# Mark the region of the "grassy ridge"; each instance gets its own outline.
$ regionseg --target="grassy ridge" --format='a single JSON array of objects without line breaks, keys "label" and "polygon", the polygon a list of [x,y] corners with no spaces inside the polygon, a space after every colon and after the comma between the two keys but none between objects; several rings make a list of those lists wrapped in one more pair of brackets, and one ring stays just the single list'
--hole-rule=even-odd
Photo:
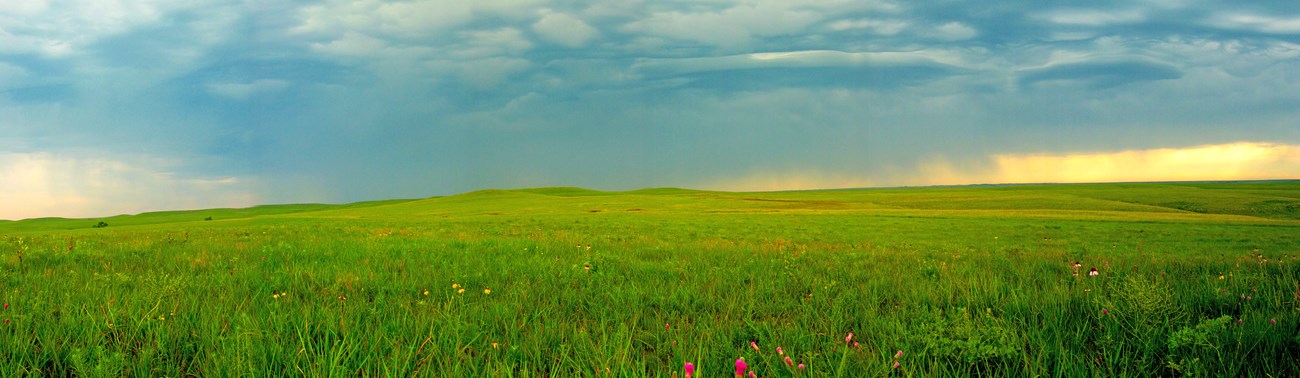
[{"label": "grassy ridge", "polygon": [[232,209],[228,208],[181,211],[167,211],[151,212],[134,215],[121,215],[93,219],[45,218],[29,219],[18,221],[0,221],[0,232],[45,231],[91,228],[101,221],[114,226],[159,225],[157,224],[173,225],[181,223],[211,220],[243,219],[271,215],[315,212],[325,210],[367,208],[405,202],[409,200],[384,200],[363,202],[341,205],[313,204],[265,205],[248,208]]},{"label": "grassy ridge", "polygon": [[[92,229],[90,220],[0,222],[0,299],[11,306],[0,313],[0,375],[154,376],[161,375],[674,376],[690,361],[706,376],[727,376],[740,356],[761,376],[946,376],[1281,375],[1300,370],[1300,322],[1300,219],[1292,206],[1300,201],[1300,183],[1046,185],[756,193],[731,193],[666,189],[608,192],[569,188],[482,191],[447,197],[341,206],[258,208],[223,213],[181,212],[114,218],[108,228]],[[784,365],[777,346],[805,369]],[[1083,262],[1082,275],[1074,275],[1073,261]],[[843,341],[853,331],[857,345]]]},{"label": "grassy ridge", "polygon": [[[943,216],[961,214],[960,210],[991,210],[994,216],[1005,217],[1008,211],[1024,216],[1050,216],[1057,211],[1105,213],[1141,213],[1131,219],[1162,218],[1152,213],[1171,213],[1215,215],[1233,215],[1263,219],[1300,220],[1300,181],[1243,183],[1146,183],[1124,184],[1023,185],[741,193],[714,192],[672,188],[645,189],[623,192],[608,192],[572,187],[557,187],[510,190],[483,190],[454,196],[417,200],[373,201],[342,205],[307,204],[303,205],[269,205],[243,209],[217,209],[186,211],[168,211],[90,219],[44,218],[19,221],[0,221],[0,232],[64,230],[87,228],[102,220],[112,225],[166,224],[211,218],[220,220],[241,219],[296,213],[299,217],[335,216],[411,218],[434,214],[453,215],[458,208],[464,215],[523,210],[553,212],[583,208],[589,211],[619,210],[642,211],[648,209],[670,212],[728,212],[850,211],[867,215],[908,214]],[[1210,219],[1206,217],[1171,216],[1175,219]],[[490,196],[493,201],[480,201]]]}]

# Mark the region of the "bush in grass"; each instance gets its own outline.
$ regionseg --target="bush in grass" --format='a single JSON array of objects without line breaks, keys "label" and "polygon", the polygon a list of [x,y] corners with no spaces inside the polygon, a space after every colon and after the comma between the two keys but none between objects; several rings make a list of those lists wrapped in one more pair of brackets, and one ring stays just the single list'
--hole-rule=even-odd
[{"label": "bush in grass", "polygon": [[1221,352],[1218,342],[1219,335],[1227,330],[1228,326],[1234,320],[1231,316],[1225,315],[1218,318],[1204,320],[1192,327],[1185,327],[1172,333],[1169,337],[1167,343],[1169,354],[1166,359],[1167,367],[1181,375],[1196,376],[1203,376],[1207,374],[1206,369],[1207,364],[1218,362],[1203,361],[1201,357],[1206,355],[1206,351],[1213,352],[1216,359]]},{"label": "bush in grass", "polygon": [[1183,314],[1180,307],[1176,302],[1172,290],[1145,277],[1130,275],[1125,278],[1114,293],[1119,300],[1114,307],[1118,309],[1123,309],[1122,313],[1129,313],[1138,318],[1153,322],[1178,320]]},{"label": "bush in grass", "polygon": [[[1095,302],[1098,307],[1110,310],[1108,316],[1116,327],[1109,327],[1110,331],[1119,333],[1102,337],[1113,337],[1109,341],[1125,341],[1117,345],[1109,345],[1110,350],[1123,355],[1131,361],[1127,366],[1139,370],[1160,369],[1162,357],[1166,354],[1165,340],[1176,325],[1186,324],[1186,312],[1177,302],[1174,292],[1167,285],[1145,276],[1134,274],[1127,274],[1121,278],[1106,283],[1104,291],[1111,294],[1095,298]],[[1111,358],[1120,357],[1112,354]]]},{"label": "bush in grass", "polygon": [[126,365],[126,358],[124,353],[107,351],[105,347],[101,346],[95,346],[89,354],[87,350],[80,348],[74,348],[69,356],[70,361],[77,376],[86,377],[113,377],[120,376]]},{"label": "bush in grass", "polygon": [[925,348],[924,354],[947,359],[953,362],[963,363],[975,368],[992,367],[1011,362],[1022,352],[1021,343],[1017,341],[1022,339],[1013,328],[1006,326],[1005,322],[992,315],[989,310],[972,314],[965,307],[961,307],[954,313],[936,316],[934,320],[922,326],[922,331]]}]

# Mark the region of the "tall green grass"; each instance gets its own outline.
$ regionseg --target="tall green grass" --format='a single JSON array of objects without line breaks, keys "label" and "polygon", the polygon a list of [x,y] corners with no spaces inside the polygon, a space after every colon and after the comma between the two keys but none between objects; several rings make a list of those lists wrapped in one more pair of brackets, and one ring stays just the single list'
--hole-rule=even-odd
[{"label": "tall green grass", "polygon": [[[740,357],[760,376],[1286,376],[1300,370],[1300,299],[1300,224],[1284,213],[1254,214],[1240,208],[1195,212],[1150,205],[1167,199],[1194,200],[1196,191],[1215,190],[1244,198],[1242,205],[1295,195],[1293,183],[1181,187],[1174,184],[1047,186],[767,193],[732,193],[662,190],[613,193],[570,188],[481,192],[442,198],[290,212],[271,211],[203,221],[204,213],[170,213],[167,221],[110,222],[108,228],[90,229],[96,220],[68,220],[44,231],[22,222],[0,226],[0,301],[9,304],[0,317],[0,376],[599,376],[681,376],[683,363],[692,362],[700,377],[729,376]],[[804,369],[786,365],[774,348],[779,347]]]}]

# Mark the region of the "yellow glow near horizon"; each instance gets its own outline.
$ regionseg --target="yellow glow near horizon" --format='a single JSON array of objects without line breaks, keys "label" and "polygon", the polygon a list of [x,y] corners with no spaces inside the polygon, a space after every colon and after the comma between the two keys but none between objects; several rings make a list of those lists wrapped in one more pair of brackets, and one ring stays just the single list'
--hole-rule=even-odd
[{"label": "yellow glow near horizon", "polygon": [[68,156],[47,153],[0,153],[0,176],[7,180],[0,188],[0,219],[11,220],[39,217],[98,217],[147,211],[226,207],[244,207],[259,204],[258,197],[249,190],[252,186],[249,180],[233,177],[201,178],[184,177],[174,174],[167,162],[147,157],[110,158],[100,157]]},{"label": "yellow glow near horizon", "polygon": [[1200,180],[1232,180],[1283,179],[1300,177],[1300,146],[1263,143],[1237,143],[1179,148],[1169,148],[1099,153],[1064,154],[994,155],[995,173],[987,177],[987,182],[1008,183],[1041,182],[1179,181]]},{"label": "yellow glow near horizon", "polygon": [[989,162],[976,169],[960,169],[942,157],[927,159],[911,169],[898,171],[888,176],[856,176],[815,171],[763,172],[703,184],[701,188],[738,191],[798,190],[883,186],[961,185],[966,184],[1123,182],[1150,181],[1215,181],[1281,179],[1300,179],[1300,145],[1245,142],[1175,148],[1086,153],[1034,154],[1000,154],[989,157]]}]

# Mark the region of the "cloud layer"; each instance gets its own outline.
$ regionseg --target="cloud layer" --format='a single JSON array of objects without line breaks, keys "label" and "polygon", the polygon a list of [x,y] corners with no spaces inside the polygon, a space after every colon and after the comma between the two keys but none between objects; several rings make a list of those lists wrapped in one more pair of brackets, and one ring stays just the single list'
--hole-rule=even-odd
[{"label": "cloud layer", "polygon": [[[1139,151],[1188,151],[1211,146],[1300,146],[1300,8],[1292,5],[1165,1],[1103,2],[1067,7],[1032,0],[969,5],[942,2],[737,0],[709,2],[641,1],[578,3],[543,0],[255,2],[194,1],[178,3],[142,1],[0,2],[0,166],[26,179],[7,187],[6,197],[31,199],[6,205],[0,219],[59,214],[83,215],[260,202],[348,201],[447,194],[487,187],[574,185],[610,189],[662,186],[768,189],[949,183],[932,178],[947,175],[958,181],[1067,181],[1243,177],[1297,178],[1289,167],[1205,160],[1209,168],[1175,165],[1123,170],[1142,174],[1060,176],[1061,169],[1023,169],[1027,176],[1003,174],[1007,167],[1137,164],[1113,156]],[[85,189],[91,182],[122,182],[120,194]]]}]

